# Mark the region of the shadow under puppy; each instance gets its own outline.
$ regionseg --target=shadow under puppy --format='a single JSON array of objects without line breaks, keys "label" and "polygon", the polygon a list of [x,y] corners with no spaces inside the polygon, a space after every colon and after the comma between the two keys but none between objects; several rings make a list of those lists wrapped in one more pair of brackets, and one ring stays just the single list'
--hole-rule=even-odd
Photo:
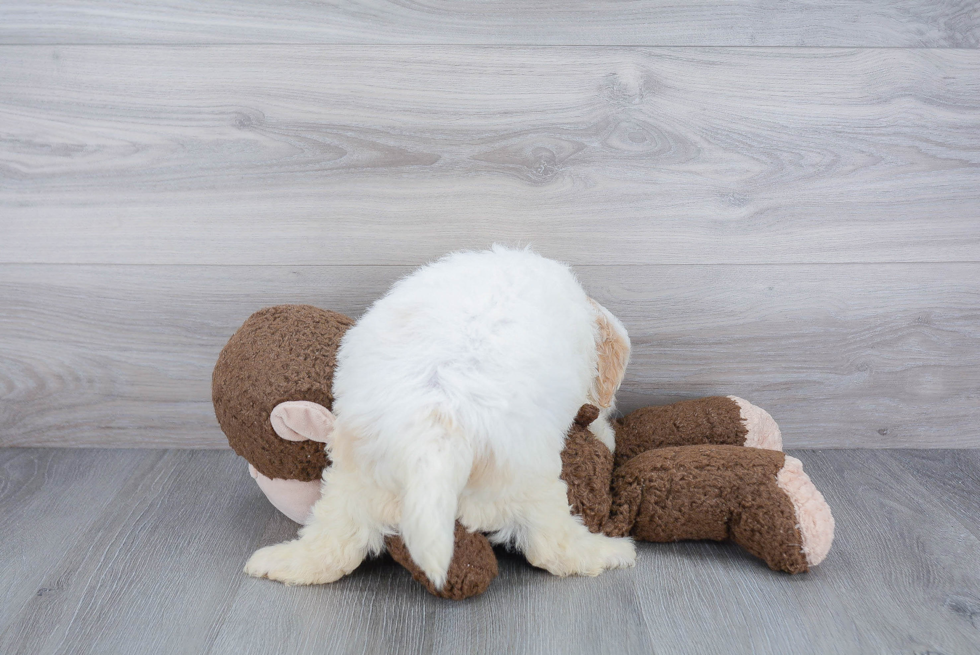
[{"label": "shadow under puppy", "polygon": [[[823,560],[832,539],[833,521],[825,502],[794,459],[782,456],[779,430],[767,413],[739,398],[703,398],[661,407],[645,407],[616,422],[616,456],[586,428],[598,410],[583,406],[570,430],[562,456],[562,478],[567,484],[567,501],[590,529],[652,541],[673,541],[679,539],[734,539],[777,571],[801,572]],[[213,396],[216,415],[233,448],[250,463],[249,470],[271,502],[296,522],[304,522],[320,492],[320,473],[331,464],[324,448],[332,430],[332,378],[340,339],[353,322],[349,317],[308,306],[286,305],[262,309],[251,316],[224,347],[213,374]],[[496,558],[486,538],[456,525],[453,557],[445,585],[438,590],[412,560],[399,536],[386,537],[387,550],[430,592],[445,598],[462,599],[484,592],[497,573]]]}]

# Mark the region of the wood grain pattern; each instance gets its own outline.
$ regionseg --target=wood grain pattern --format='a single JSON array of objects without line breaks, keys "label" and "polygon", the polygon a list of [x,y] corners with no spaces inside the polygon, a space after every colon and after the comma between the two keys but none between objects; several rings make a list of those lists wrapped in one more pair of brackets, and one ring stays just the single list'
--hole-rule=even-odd
[{"label": "wood grain pattern", "polygon": [[[588,266],[575,268],[590,293],[624,320],[634,342],[633,358],[620,396],[622,409],[714,394],[740,394],[773,412],[790,447],[978,447],[980,436],[980,264],[959,264],[779,266]],[[5,445],[226,447],[210,405],[210,374],[220,348],[250,313],[264,306],[281,303],[308,303],[357,316],[398,277],[412,270],[407,267],[363,267],[89,266],[9,265],[0,269],[0,344],[0,443]]]},{"label": "wood grain pattern", "polygon": [[146,451],[117,452],[107,457],[99,451],[79,451],[72,457],[56,450],[32,451],[17,449],[0,449],[0,540],[0,559],[6,572],[0,579],[0,644],[5,644],[8,622],[12,617],[11,608],[22,608],[34,602],[42,626],[25,626],[21,633],[22,638],[33,639],[43,634],[44,605],[77,580],[73,573],[59,570],[58,564],[78,549],[80,540],[98,528],[100,515],[116,502],[117,495],[131,475],[145,471],[157,458],[157,454]]},{"label": "wood grain pattern", "polygon": [[975,48],[980,42],[980,10],[971,0],[881,0],[871,3],[858,0],[758,2],[747,0],[723,1],[643,0],[628,2],[524,2],[506,1],[463,3],[446,0],[431,0],[423,3],[370,0],[336,3],[288,1],[269,3],[248,0],[170,1],[165,4],[114,0],[87,0],[83,2],[5,0],[0,6],[0,43],[301,43],[619,45],[949,47]]},{"label": "wood grain pattern", "polygon": [[[236,587],[243,581],[239,563],[253,547],[256,536],[273,511],[270,506],[255,503],[253,484],[240,459],[211,457],[200,451],[143,451],[141,455],[119,450],[86,452],[60,465],[82,467],[86,459],[102,458],[124,470],[101,477],[88,476],[90,495],[101,491],[107,496],[102,504],[90,508],[77,496],[61,498],[49,487],[47,500],[70,506],[77,518],[60,521],[68,527],[85,520],[90,527],[78,536],[65,556],[52,562],[34,561],[32,552],[19,564],[30,564],[16,573],[17,587],[29,600],[6,607],[0,640],[2,652],[97,653],[131,652],[129,644],[138,644],[142,652],[206,652],[217,631],[208,625],[227,611]],[[23,519],[12,523],[15,532],[40,543],[59,537],[62,526],[40,528]],[[48,512],[43,506],[37,513],[50,524]],[[27,452],[22,457],[45,457],[45,453]],[[34,569],[44,564],[43,577]],[[128,471],[124,465],[135,460]]]},{"label": "wood grain pattern", "polygon": [[[915,462],[902,451],[796,451],[837,516],[837,537],[827,561],[806,575],[776,574],[735,546],[711,543],[640,544],[637,567],[590,578],[555,578],[512,555],[500,554],[500,575],[484,596],[459,604],[430,597],[386,557],[367,563],[336,584],[295,588],[245,577],[240,570],[251,549],[293,536],[297,527],[272,509],[248,477],[242,461],[230,452],[0,449],[0,523],[17,542],[44,545],[60,539],[68,546],[59,550],[23,549],[13,558],[9,538],[0,542],[9,594],[0,596],[0,644],[5,652],[58,653],[78,652],[313,653],[593,653],[600,650],[627,653],[778,654],[806,652],[865,653],[919,652],[968,653],[975,649],[980,581],[974,562],[980,558],[980,541],[948,512],[935,490],[921,485]],[[10,493],[28,479],[30,492]],[[106,499],[101,505],[81,502],[93,498]],[[955,469],[948,476],[954,483],[962,471]]]},{"label": "wood grain pattern", "polygon": [[911,451],[896,451],[891,455],[952,515],[958,519],[974,536],[980,539],[980,451],[972,450],[913,450]]},{"label": "wood grain pattern", "polygon": [[578,264],[978,261],[980,239],[980,50],[696,49],[278,46],[178,47],[10,47],[0,48],[0,161],[1,263],[244,264],[414,264],[459,247],[482,247],[492,241],[534,243],[544,254]]}]

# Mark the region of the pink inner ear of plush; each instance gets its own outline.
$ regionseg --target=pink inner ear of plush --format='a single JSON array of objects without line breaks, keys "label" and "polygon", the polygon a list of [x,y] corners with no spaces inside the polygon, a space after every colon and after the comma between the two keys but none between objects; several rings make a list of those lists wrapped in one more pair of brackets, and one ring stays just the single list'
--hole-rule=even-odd
[{"label": "pink inner ear of plush", "polygon": [[333,430],[335,420],[333,414],[323,406],[309,401],[288,401],[279,404],[273,409],[270,415],[270,420],[274,430],[281,438],[291,441],[299,441],[310,440],[328,444],[330,435]]},{"label": "pink inner ear of plush", "polygon": [[321,495],[321,482],[317,480],[307,482],[298,480],[276,479],[271,479],[258,472],[253,465],[249,465],[250,474],[271,503],[281,512],[296,523],[305,524],[314,505]]}]

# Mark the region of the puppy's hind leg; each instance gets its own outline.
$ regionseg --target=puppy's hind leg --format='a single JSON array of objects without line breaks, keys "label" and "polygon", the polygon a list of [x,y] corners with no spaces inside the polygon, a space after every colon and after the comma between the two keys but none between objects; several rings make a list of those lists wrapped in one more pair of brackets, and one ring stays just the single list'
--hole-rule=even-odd
[{"label": "puppy's hind leg", "polygon": [[545,569],[558,576],[579,575],[595,576],[606,570],[635,565],[636,553],[632,540],[625,538],[615,538],[592,533],[575,517],[571,515],[567,497],[567,486],[559,478],[534,484],[525,495],[526,501],[516,510],[523,524],[517,535],[517,544],[532,565]]},{"label": "puppy's hind leg", "polygon": [[254,553],[246,564],[245,572],[254,577],[264,577],[292,585],[322,584],[335,581],[354,570],[368,554],[380,552],[383,546],[383,526],[376,518],[376,508],[372,503],[384,502],[383,493],[354,472],[345,471],[336,463],[324,475],[323,495],[314,506],[308,523],[300,530],[298,539],[260,549]]}]

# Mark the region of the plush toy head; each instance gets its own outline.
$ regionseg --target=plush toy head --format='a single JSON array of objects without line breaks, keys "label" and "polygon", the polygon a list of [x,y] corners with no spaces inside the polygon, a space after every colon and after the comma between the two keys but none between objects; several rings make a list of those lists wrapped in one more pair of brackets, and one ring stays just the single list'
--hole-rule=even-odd
[{"label": "plush toy head", "polygon": [[261,310],[249,317],[220,353],[212,378],[212,396],[217,418],[233,449],[249,462],[252,475],[275,506],[297,522],[303,522],[310,507],[319,495],[319,484],[323,470],[331,463],[324,448],[333,427],[332,402],[332,383],[337,351],[342,337],[354,321],[347,316],[305,305],[281,305]]},{"label": "plush toy head", "polygon": [[[344,315],[304,305],[282,305],[263,309],[250,316],[222,350],[213,373],[212,392],[216,416],[233,449],[249,462],[251,474],[272,504],[293,521],[302,524],[321,493],[320,482],[323,470],[331,464],[325,449],[333,427],[332,380],[341,337],[355,321]],[[400,537],[390,535],[385,542],[394,559],[405,566],[431,593],[447,599],[461,599],[483,593],[497,574],[496,556],[484,535],[469,533],[457,524],[455,553],[446,586],[438,591],[412,561]]]}]

